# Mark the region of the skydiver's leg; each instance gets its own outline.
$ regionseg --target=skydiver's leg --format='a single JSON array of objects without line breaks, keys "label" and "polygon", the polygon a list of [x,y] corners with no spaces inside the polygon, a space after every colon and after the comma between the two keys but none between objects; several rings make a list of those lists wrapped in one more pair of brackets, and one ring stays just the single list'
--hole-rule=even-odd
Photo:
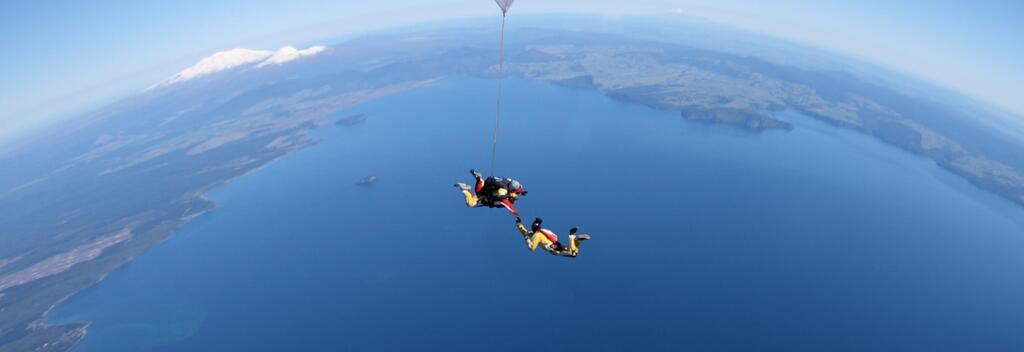
[{"label": "skydiver's leg", "polygon": [[[549,252],[550,254],[558,256],[571,257],[576,257],[578,250],[574,252],[574,251],[569,248],[556,242],[549,245],[545,247],[545,250]],[[573,236],[570,236],[570,241],[573,241]]]},{"label": "skydiver's leg", "polygon": [[579,242],[576,235],[569,235],[569,247],[562,250],[559,254],[563,256],[572,257],[577,257],[579,250]]},{"label": "skydiver's leg", "polygon": [[528,247],[531,251],[535,251],[540,244],[547,251],[551,243],[547,236],[540,232],[534,232],[532,235],[527,237],[526,240]]},{"label": "skydiver's leg", "polygon": [[478,197],[470,191],[470,187],[467,185],[462,183],[458,183],[454,185],[461,190],[460,191],[465,195],[467,206],[472,208],[481,205]]},{"label": "skydiver's leg", "polygon": [[582,241],[589,240],[590,236],[586,234],[575,234],[579,229],[575,227],[570,230],[569,241],[569,247],[567,251],[568,256],[575,257],[578,255],[580,249],[580,245]]},{"label": "skydiver's leg", "polygon": [[476,183],[475,184],[475,192],[478,193],[481,191],[484,186],[485,183],[482,174],[471,168],[470,172],[471,174],[474,178]]},{"label": "skydiver's leg", "polygon": [[466,199],[467,206],[470,207],[476,207],[480,205],[479,200],[477,196],[468,191],[462,191]]}]

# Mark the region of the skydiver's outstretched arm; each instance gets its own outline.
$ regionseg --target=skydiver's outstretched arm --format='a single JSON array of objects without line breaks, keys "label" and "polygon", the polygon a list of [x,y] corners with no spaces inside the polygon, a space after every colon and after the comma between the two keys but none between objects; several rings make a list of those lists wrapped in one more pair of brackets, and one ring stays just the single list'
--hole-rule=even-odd
[{"label": "skydiver's outstretched arm", "polygon": [[547,240],[547,237],[542,234],[538,232],[532,233],[521,223],[521,219],[517,216],[516,220],[516,224],[517,228],[521,233],[524,237],[527,246],[531,251],[535,251],[536,249],[542,242]]},{"label": "skydiver's outstretched arm", "polygon": [[520,215],[518,211],[515,208],[513,204],[510,200],[506,198],[501,201],[501,204],[510,212],[515,216],[518,218]]},{"label": "skydiver's outstretched arm", "polygon": [[521,219],[522,218],[516,217],[516,224],[517,228],[521,233],[524,236],[529,236],[530,234],[529,230],[522,224]]},{"label": "skydiver's outstretched arm", "polygon": [[532,251],[536,250],[537,244],[532,241],[532,237],[530,232],[521,222],[521,220],[517,215],[516,220],[516,226],[520,233],[522,234],[528,248]]}]

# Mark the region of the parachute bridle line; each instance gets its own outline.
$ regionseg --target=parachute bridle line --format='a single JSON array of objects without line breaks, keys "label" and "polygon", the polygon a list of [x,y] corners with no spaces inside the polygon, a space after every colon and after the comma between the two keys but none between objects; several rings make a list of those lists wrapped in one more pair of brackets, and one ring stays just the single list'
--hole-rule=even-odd
[{"label": "parachute bridle line", "polygon": [[496,119],[492,141],[492,154],[490,171],[490,175],[493,176],[495,171],[496,155],[496,150],[500,121],[503,75],[504,45],[504,35],[507,12],[514,0],[494,0],[502,10],[502,23],[500,33],[498,84],[498,92],[496,104]]}]

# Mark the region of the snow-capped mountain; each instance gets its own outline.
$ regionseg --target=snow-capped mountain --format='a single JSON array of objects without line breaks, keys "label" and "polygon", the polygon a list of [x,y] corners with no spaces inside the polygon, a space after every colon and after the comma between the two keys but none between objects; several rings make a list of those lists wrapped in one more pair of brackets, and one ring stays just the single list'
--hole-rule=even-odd
[{"label": "snow-capped mountain", "polygon": [[249,65],[256,64],[254,68],[260,68],[272,65],[281,65],[301,58],[315,55],[324,52],[327,48],[323,46],[315,46],[301,50],[291,46],[286,46],[276,51],[258,50],[239,48],[218,52],[208,57],[201,59],[198,63],[179,72],[166,80],[148,88],[149,90],[182,82],[219,72]]},{"label": "snow-capped mountain", "polygon": [[270,65],[279,65],[307,56],[311,56],[323,52],[327,48],[324,46],[314,46],[303,50],[299,50],[291,46],[287,46],[280,49],[267,59],[256,66],[258,67],[262,67]]}]

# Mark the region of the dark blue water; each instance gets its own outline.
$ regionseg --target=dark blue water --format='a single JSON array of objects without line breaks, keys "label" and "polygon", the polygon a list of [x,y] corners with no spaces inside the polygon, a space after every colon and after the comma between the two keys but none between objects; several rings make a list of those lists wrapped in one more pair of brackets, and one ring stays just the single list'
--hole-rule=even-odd
[{"label": "dark blue water", "polygon": [[[675,113],[616,102],[592,92],[510,80],[497,171],[521,179],[531,192],[520,204],[524,217],[540,216],[560,235],[577,223],[593,235],[576,260],[528,252],[508,213],[491,209],[467,209],[452,183],[469,181],[467,168],[488,166],[494,81],[446,80],[438,86],[388,97],[347,110],[369,114],[369,122],[355,127],[330,127],[317,133],[324,142],[235,181],[210,195],[221,207],[189,224],[175,237],[55,310],[52,322],[94,321],[78,351],[584,350],[803,351],[1024,351],[1024,211],[918,158],[864,136],[833,128],[795,114],[782,116],[798,125],[791,133],[750,134],[727,127],[685,123]],[[366,175],[380,176],[374,185],[360,188],[353,182]]]}]

